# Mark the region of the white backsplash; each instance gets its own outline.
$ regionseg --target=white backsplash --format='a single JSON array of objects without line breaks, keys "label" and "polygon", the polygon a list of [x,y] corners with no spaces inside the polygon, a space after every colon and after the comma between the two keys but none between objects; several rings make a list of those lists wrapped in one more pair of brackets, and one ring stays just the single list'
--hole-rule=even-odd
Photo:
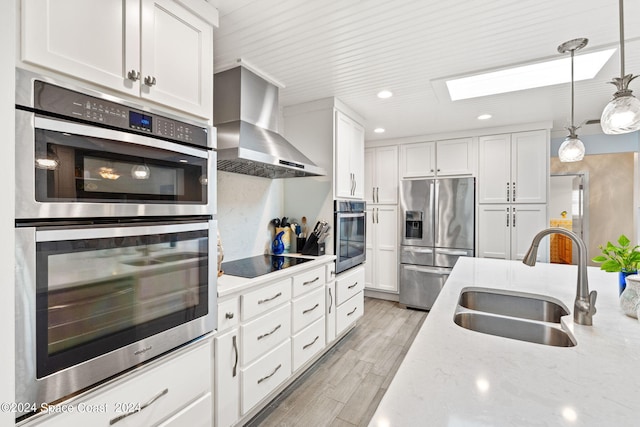
[{"label": "white backsplash", "polygon": [[272,235],[268,225],[272,218],[283,217],[283,180],[262,178],[239,174],[217,171],[217,199],[218,225],[222,242],[224,255],[224,261],[228,261],[262,254],[269,251]]}]

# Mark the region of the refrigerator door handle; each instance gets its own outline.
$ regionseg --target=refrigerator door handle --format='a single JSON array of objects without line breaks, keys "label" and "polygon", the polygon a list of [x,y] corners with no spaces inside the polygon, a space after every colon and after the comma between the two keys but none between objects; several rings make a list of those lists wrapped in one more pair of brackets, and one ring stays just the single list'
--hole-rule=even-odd
[{"label": "refrigerator door handle", "polygon": [[446,275],[451,273],[451,269],[434,267],[421,266],[404,264],[400,267],[403,269],[413,271],[425,273],[431,273],[435,274]]},{"label": "refrigerator door handle", "polygon": [[471,250],[453,249],[437,249],[437,253],[440,254],[444,255],[461,256],[466,256],[470,255]]},{"label": "refrigerator door handle", "polygon": [[433,253],[433,249],[431,248],[412,248],[404,247],[403,246],[402,251],[416,253],[426,253],[428,254]]},{"label": "refrigerator door handle", "polygon": [[439,244],[439,202],[440,184],[440,180],[436,180],[432,183],[435,187],[435,192],[431,192],[434,194],[434,207],[431,211],[434,212],[433,218],[434,224],[433,233],[434,231],[434,240],[437,247]]}]

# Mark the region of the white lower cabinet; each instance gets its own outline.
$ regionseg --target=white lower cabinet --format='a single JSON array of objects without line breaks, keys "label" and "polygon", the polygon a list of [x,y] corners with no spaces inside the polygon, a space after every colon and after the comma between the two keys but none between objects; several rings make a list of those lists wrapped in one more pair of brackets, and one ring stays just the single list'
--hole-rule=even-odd
[{"label": "white lower cabinet", "polygon": [[215,385],[214,389],[215,403],[214,411],[215,425],[220,427],[234,425],[238,419],[240,414],[240,403],[239,399],[240,385],[240,375],[239,354],[240,338],[238,329],[236,328],[222,334],[218,334],[214,339],[215,347],[215,357],[214,361],[215,377]]},{"label": "white lower cabinet", "polygon": [[[360,266],[336,276],[334,258],[327,256],[328,261],[311,266],[287,277],[283,276],[273,282],[263,281],[249,287],[241,286],[238,292],[219,296],[218,308],[219,332],[214,336],[215,348],[214,418],[216,427],[241,425],[249,420],[274,397],[333,345],[338,337],[346,333],[363,313],[364,268]],[[219,284],[225,287],[223,275]]]},{"label": "white lower cabinet", "polygon": [[293,336],[292,345],[293,371],[296,371],[321,350],[325,347],[325,323],[323,318],[320,318],[300,332]]},{"label": "white lower cabinet", "polygon": [[125,427],[158,425],[169,426],[187,425],[192,426],[212,426],[212,381],[211,362],[213,358],[212,338],[208,339],[192,345],[191,349],[183,349],[169,356],[117,381],[99,387],[85,398],[81,397],[66,402],[74,408],[73,412],[55,414],[28,425],[34,425],[50,427],[65,427],[79,425],[101,426],[114,425]]},{"label": "white lower cabinet", "polygon": [[271,351],[250,365],[241,370],[242,393],[241,404],[242,414],[245,414],[259,402],[273,391],[275,388],[288,379],[291,373],[291,340],[288,338],[287,340]]},{"label": "white lower cabinet", "polygon": [[398,246],[398,215],[396,206],[384,205],[370,205],[367,209],[366,245],[365,282],[365,287],[372,290],[398,293]]}]

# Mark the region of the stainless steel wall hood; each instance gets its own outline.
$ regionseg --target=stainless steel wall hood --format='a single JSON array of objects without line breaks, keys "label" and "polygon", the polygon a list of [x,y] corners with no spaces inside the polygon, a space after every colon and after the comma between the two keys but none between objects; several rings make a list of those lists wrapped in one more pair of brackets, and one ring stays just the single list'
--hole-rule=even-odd
[{"label": "stainless steel wall hood", "polygon": [[217,128],[217,136],[218,170],[270,178],[282,178],[326,175],[326,171],[317,166],[277,132],[278,100],[278,88],[242,66],[214,74],[214,124]]}]

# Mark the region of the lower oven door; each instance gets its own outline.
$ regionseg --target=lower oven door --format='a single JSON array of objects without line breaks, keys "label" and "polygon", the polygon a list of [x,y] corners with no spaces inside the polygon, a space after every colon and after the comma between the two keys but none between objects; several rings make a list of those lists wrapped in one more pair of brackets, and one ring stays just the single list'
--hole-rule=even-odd
[{"label": "lower oven door", "polygon": [[16,402],[48,403],[76,392],[204,335],[216,328],[216,269],[216,222],[204,219],[197,222],[145,223],[113,226],[21,227],[16,229]]},{"label": "lower oven door", "polygon": [[446,268],[434,267],[405,264],[400,264],[400,271],[399,302],[403,305],[410,307],[427,310],[431,309],[438,295],[442,289],[452,269]]}]

